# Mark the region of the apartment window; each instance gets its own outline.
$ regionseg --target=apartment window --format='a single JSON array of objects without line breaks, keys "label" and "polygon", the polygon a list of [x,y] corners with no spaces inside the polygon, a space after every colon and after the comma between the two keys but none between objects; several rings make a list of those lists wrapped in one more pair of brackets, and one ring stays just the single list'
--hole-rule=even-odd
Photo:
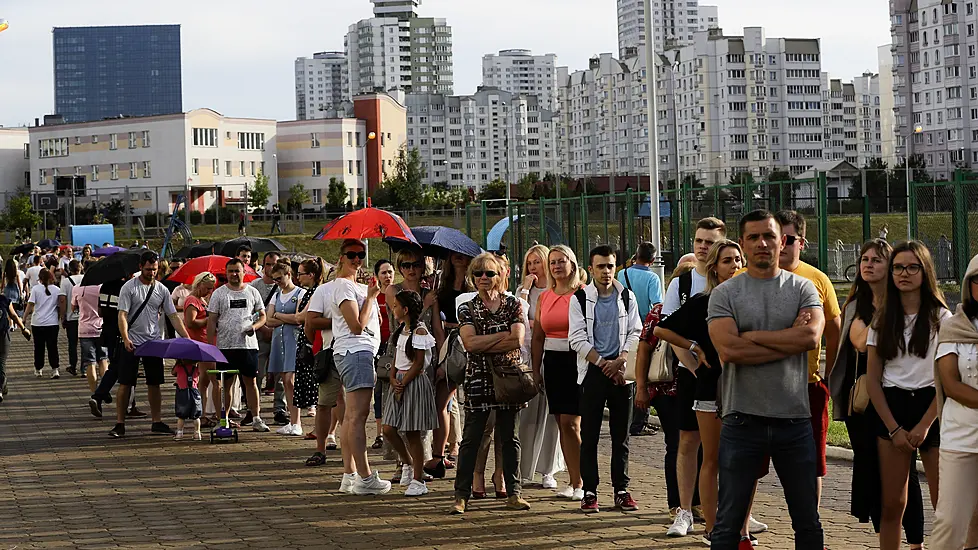
[{"label": "apartment window", "polygon": [[225,176],[232,176],[232,161],[225,161]]},{"label": "apartment window", "polygon": [[114,134],[110,134],[110,150],[116,150],[117,148],[117,141],[118,137],[117,134],[113,133]]},{"label": "apartment window", "polygon": [[142,130],[142,148],[146,148],[150,147],[150,133],[148,130],[144,130],[143,132]]},{"label": "apartment window", "polygon": [[245,161],[240,161],[239,164],[239,175],[243,177],[244,176],[246,175],[245,168]]},{"label": "apartment window", "polygon": [[313,204],[322,204],[322,189],[312,189],[312,200]]},{"label": "apartment window", "polygon": [[347,132],[347,146],[353,146],[353,133],[351,132]]},{"label": "apartment window", "polygon": [[315,177],[319,177],[322,175],[321,172],[321,161],[312,161],[312,176]]},{"label": "apartment window", "polygon": [[98,142],[98,135],[92,135],[91,138],[93,144],[97,144]]},{"label": "apartment window", "polygon": [[137,168],[137,163],[135,162],[130,162],[129,165],[129,178],[131,179],[135,179],[138,177]]},{"label": "apartment window", "polygon": [[150,161],[144,161],[143,164],[143,178],[150,178],[151,176],[151,166]]},{"label": "apartment window", "polygon": [[91,167],[92,181],[98,181],[99,171],[99,166],[97,165],[92,165]]},{"label": "apartment window", "polygon": [[353,175],[354,173],[354,165],[352,160],[348,160],[348,174]]},{"label": "apartment window", "polygon": [[314,148],[319,148],[320,146],[320,142],[317,133],[312,133],[310,134],[311,140],[311,147]]},{"label": "apartment window", "polygon": [[356,175],[361,175],[361,162],[362,161],[358,160],[355,162],[356,170]]},{"label": "apartment window", "polygon": [[256,162],[251,160],[250,165],[250,173],[252,177],[256,176]]},{"label": "apartment window", "polygon": [[238,148],[242,150],[264,150],[264,133],[252,132],[238,132]]},{"label": "apartment window", "polygon": [[[63,138],[59,138],[39,140],[39,158],[64,157],[69,155],[69,148],[68,137]],[[29,158],[29,150],[28,155],[24,157]]]},{"label": "apartment window", "polygon": [[[117,180],[118,178],[118,164],[111,164],[111,174],[110,176],[111,180]],[[196,158],[195,161],[196,163]]]},{"label": "apartment window", "polygon": [[193,146],[202,147],[218,147],[218,130],[215,128],[192,128],[192,142]]},{"label": "apartment window", "polygon": [[212,159],[212,171],[213,175],[220,175],[220,161],[217,159]]},{"label": "apartment window", "polygon": [[134,132],[129,132],[128,135],[129,144],[128,145],[129,148],[132,149],[136,148],[136,133]]},{"label": "apartment window", "polygon": [[199,175],[199,159],[197,158],[193,158],[192,161],[191,171],[192,175]]},{"label": "apartment window", "polygon": [[40,169],[39,172],[39,181],[41,185],[47,184],[46,183],[46,172],[44,169]]}]

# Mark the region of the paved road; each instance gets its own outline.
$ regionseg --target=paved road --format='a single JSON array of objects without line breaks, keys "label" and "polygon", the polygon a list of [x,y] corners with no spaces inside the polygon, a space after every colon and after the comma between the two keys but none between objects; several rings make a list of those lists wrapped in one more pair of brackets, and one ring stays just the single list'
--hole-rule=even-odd
[{"label": "paved road", "polygon": [[[338,452],[330,455],[326,467],[307,469],[302,462],[313,451],[309,442],[277,435],[243,432],[240,444],[216,445],[149,435],[149,419],[132,421],[126,439],[112,441],[105,435],[114,422],[94,419],[87,410],[87,386],[81,378],[37,379],[32,375],[30,346],[16,335],[8,366],[10,392],[0,411],[0,549],[25,548],[264,548],[565,548],[569,547],[702,548],[699,538],[669,539],[663,535],[670,521],[664,507],[664,479],[660,466],[663,449],[660,435],[633,439],[631,471],[633,490],[642,510],[628,514],[610,511],[586,517],[575,507],[537,486],[524,491],[533,508],[528,512],[506,512],[499,501],[477,501],[463,517],[446,515],[451,501],[451,480],[435,481],[428,496],[409,500],[396,490],[384,497],[352,497],[336,492],[342,468]],[[870,528],[853,523],[846,514],[848,475],[846,465],[831,465],[822,517],[829,549],[870,549],[876,542]],[[759,536],[762,548],[792,548],[790,524],[774,475],[763,482],[756,506],[756,516],[771,525],[770,531]],[[394,465],[372,454],[375,466],[385,475],[393,473]],[[164,412],[172,412],[172,387],[164,387]],[[607,483],[607,447],[602,449],[602,472]],[[145,388],[139,387],[139,403],[145,403]]]}]

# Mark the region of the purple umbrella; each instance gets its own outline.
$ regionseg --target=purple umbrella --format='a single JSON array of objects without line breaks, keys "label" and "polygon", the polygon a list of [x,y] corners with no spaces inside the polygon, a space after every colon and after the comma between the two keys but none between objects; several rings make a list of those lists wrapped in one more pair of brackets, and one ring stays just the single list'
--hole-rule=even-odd
[{"label": "purple umbrella", "polygon": [[92,253],[93,256],[100,257],[105,257],[127,249],[121,247],[113,246],[108,246],[95,249]]},{"label": "purple umbrella", "polygon": [[185,338],[175,338],[167,340],[154,340],[146,342],[137,347],[135,351],[135,356],[155,357],[175,359],[197,362],[217,362],[226,363],[227,359],[224,355],[216,346]]}]

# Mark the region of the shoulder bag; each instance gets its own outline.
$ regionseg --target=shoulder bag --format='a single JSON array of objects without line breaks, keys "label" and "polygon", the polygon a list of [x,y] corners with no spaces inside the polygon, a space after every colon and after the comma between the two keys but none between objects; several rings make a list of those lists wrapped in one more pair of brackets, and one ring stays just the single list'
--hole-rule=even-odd
[{"label": "shoulder bag", "polygon": [[491,360],[491,371],[496,402],[500,404],[513,405],[521,405],[526,403],[536,396],[539,390],[534,381],[532,374],[532,369],[529,364],[521,363],[515,364],[509,363],[501,364]]},{"label": "shoulder bag", "polygon": [[446,351],[443,359],[438,368],[445,368],[445,376],[450,383],[457,386],[463,384],[465,376],[468,358],[466,353],[461,344],[459,329],[453,329],[449,333],[444,344]]},{"label": "shoulder bag", "polygon": [[193,420],[201,417],[202,413],[202,400],[198,389],[193,382],[193,370],[188,368],[185,364],[180,367],[187,373],[188,384],[188,388],[177,388],[174,404],[175,414],[177,418],[185,420]]},{"label": "shoulder bag", "polygon": [[378,380],[385,382],[389,381],[391,372],[393,368],[395,358],[397,331],[395,331],[384,345],[382,350],[375,360],[375,372]]},{"label": "shoulder bag", "polygon": [[333,342],[331,341],[329,348],[325,348],[315,355],[314,364],[314,371],[316,380],[318,384],[324,384],[329,380],[332,375],[337,374],[332,349]]},{"label": "shoulder bag", "polygon": [[855,371],[856,377],[850,392],[849,399],[849,415],[864,413],[870,404],[870,399],[867,387],[866,372],[866,359],[862,358],[862,369],[860,369],[860,356],[866,357],[862,354],[856,352],[856,367]]}]

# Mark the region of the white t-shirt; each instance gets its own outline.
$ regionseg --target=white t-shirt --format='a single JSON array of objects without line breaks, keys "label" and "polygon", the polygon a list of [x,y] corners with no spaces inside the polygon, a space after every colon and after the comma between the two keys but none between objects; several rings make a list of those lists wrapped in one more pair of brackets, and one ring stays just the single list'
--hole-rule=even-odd
[{"label": "white t-shirt", "polygon": [[214,290],[208,304],[208,313],[218,315],[216,334],[216,346],[221,349],[259,349],[258,340],[256,332],[246,335],[245,330],[254,323],[254,314],[264,310],[263,298],[255,288],[246,284],[241,290],[231,290],[228,285],[224,285]]},{"label": "white t-shirt", "polygon": [[[941,448],[964,453],[978,453],[978,410],[966,406],[950,398],[946,398],[944,404],[940,425],[941,435]],[[978,345],[964,343],[942,343],[937,348],[935,360],[954,353],[957,357],[958,370],[961,382],[973,388],[978,389]],[[974,321],[976,327],[978,327],[978,321]]]},{"label": "white t-shirt", "polygon": [[[922,358],[910,353],[900,354],[895,358],[885,362],[881,382],[883,387],[894,387],[911,391],[935,385],[934,378],[934,364],[937,345],[937,330],[931,333],[930,343],[926,357]],[[904,325],[904,336],[905,344],[909,349],[909,342],[917,316],[915,314],[905,316]],[[870,328],[867,334],[867,346],[876,346],[878,336],[875,329]],[[942,309],[940,316],[940,323],[952,315],[948,310]]]},{"label": "white t-shirt", "polygon": [[33,266],[28,268],[26,272],[31,288],[32,288],[39,283],[39,275],[40,271],[45,268],[41,265]]},{"label": "white t-shirt", "polygon": [[61,290],[57,286],[52,284],[47,287],[48,294],[43,285],[37,284],[32,287],[29,302],[34,304],[34,311],[32,315],[31,322],[31,326],[59,326],[58,311],[58,302],[61,295]]},{"label": "white t-shirt", "polygon": [[[331,297],[333,280],[317,287],[310,300],[307,306],[307,311],[319,313],[325,318],[331,318],[329,304]],[[333,339],[333,333],[332,329],[321,329],[321,331],[324,349],[329,348]]]},{"label": "white t-shirt", "polygon": [[[344,279],[336,279],[329,284],[330,290],[326,293],[320,293],[318,288],[310,303],[310,310],[322,313],[332,318],[333,353],[337,355],[345,355],[352,352],[367,351],[376,354],[380,345],[380,337],[379,306],[375,303],[370,312],[366,326],[360,335],[353,334],[345,319],[340,311],[340,304],[346,301],[353,301],[358,312],[362,307],[367,298],[367,286]],[[324,302],[325,297],[330,299]]]},{"label": "white t-shirt", "polygon": [[431,361],[436,342],[433,336],[423,324],[418,328],[424,328],[429,334],[421,335],[415,333],[412,340],[410,333],[405,332],[399,335],[396,343],[395,362],[395,368],[399,371],[407,371],[411,369],[413,365],[413,361],[407,357],[406,350],[406,346],[409,339],[411,339],[412,348],[418,353],[424,353],[424,365],[428,365]]},{"label": "white t-shirt", "polygon": [[64,295],[66,299],[66,306],[65,319],[68,321],[77,321],[79,317],[77,312],[74,311],[70,306],[74,288],[82,282],[83,275],[79,274],[77,275],[67,276],[63,277],[60,289],[62,295]]},{"label": "white t-shirt", "polygon": [[63,270],[67,269],[68,266],[71,260],[71,258],[67,257],[62,257],[59,261],[59,268]]},{"label": "white t-shirt", "polygon": [[[661,312],[663,318],[673,313],[681,307],[680,298],[680,277],[675,277],[671,280],[665,295]],[[695,269],[690,272],[692,274],[690,295],[687,298],[694,296],[704,291],[707,281],[705,276],[701,275]]]}]

